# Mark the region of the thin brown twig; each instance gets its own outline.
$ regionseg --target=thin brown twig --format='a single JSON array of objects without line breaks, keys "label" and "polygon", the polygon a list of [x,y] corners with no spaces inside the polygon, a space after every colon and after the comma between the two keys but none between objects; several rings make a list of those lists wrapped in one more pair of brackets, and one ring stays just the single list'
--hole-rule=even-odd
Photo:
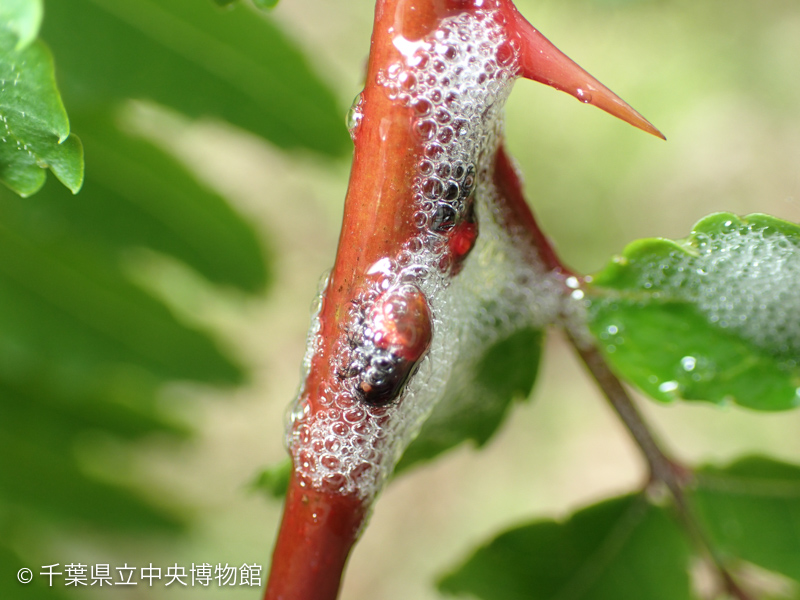
[{"label": "thin brown twig", "polygon": [[725,591],[738,600],[754,600],[756,599],[740,587],[726,567],[720,556],[698,522],[687,500],[684,490],[687,470],[666,455],[652,434],[648,426],[621,382],[611,370],[597,347],[577,340],[567,331],[570,341],[580,357],[642,452],[648,464],[651,480],[663,483],[672,495],[679,518],[695,543],[713,564]]}]

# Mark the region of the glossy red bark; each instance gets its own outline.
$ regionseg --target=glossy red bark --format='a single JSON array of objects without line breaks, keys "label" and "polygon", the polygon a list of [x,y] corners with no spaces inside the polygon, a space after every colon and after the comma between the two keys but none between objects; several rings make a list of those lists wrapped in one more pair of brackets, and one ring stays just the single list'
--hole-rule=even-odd
[{"label": "glossy red bark", "polygon": [[322,493],[311,488],[296,476],[292,475],[287,495],[283,519],[273,555],[266,596],[270,600],[322,600],[336,598],[346,561],[363,521],[365,508],[360,500],[354,497]]},{"label": "glossy red bark", "polygon": [[[377,4],[362,106],[363,117],[354,136],[355,150],[336,259],[323,300],[320,315],[322,347],[313,359],[306,385],[311,413],[318,410],[319,389],[325,380],[336,376],[330,358],[335,341],[342,333],[341,324],[353,299],[364,286],[368,268],[382,257],[395,255],[399,245],[414,233],[412,187],[421,146],[412,129],[413,116],[410,109],[393,102],[376,82],[380,71],[403,57],[391,42],[396,35],[418,40],[435,26],[445,3],[426,0],[378,0]],[[331,600],[336,598],[345,563],[368,510],[366,502],[356,497],[317,492],[293,475],[275,548],[265,600]]]}]

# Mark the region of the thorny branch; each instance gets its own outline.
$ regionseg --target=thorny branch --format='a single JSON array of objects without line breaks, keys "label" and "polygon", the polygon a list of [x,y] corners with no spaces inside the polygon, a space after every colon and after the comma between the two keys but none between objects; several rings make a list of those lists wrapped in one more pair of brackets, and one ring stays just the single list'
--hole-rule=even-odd
[{"label": "thorny branch", "polygon": [[[428,348],[432,333],[432,296],[422,289],[423,278],[410,275],[401,286],[391,284],[409,248],[426,249],[424,267],[448,279],[455,276],[479,237],[471,200],[476,174],[464,169],[463,159],[474,166],[494,152],[493,181],[500,225],[521,234],[515,241],[528,246],[535,268],[563,281],[564,294],[575,294],[580,279],[564,266],[534,218],[523,195],[520,178],[500,139],[499,146],[459,145],[454,142],[455,131],[468,132],[467,123],[478,123],[474,139],[494,141],[490,108],[499,97],[488,93],[477,113],[464,112],[472,101],[459,100],[460,88],[445,97],[435,83],[450,86],[461,64],[457,47],[420,41],[445,21],[459,15],[496,43],[491,61],[470,72],[469,91],[480,91],[490,75],[505,85],[518,76],[538,81],[566,92],[656,136],[664,136],[633,109],[567,57],[521,16],[510,0],[377,0],[367,82],[358,102],[360,118],[351,131],[355,149],[339,247],[314,326],[315,344],[295,410],[291,436],[293,470],[265,597],[269,600],[335,600],[344,567],[382,481],[381,458],[394,456],[378,435],[385,434],[386,411]],[[596,345],[571,336],[568,317],[563,321],[573,345],[646,458],[651,475],[649,484],[661,484],[669,490],[679,516],[695,545],[713,567],[726,593],[739,600],[756,600],[738,586],[701,527],[684,492],[692,474],[664,452]],[[443,100],[463,123],[454,131],[449,125],[439,131],[435,122],[419,120]],[[324,453],[328,441],[341,444],[341,437],[350,444],[347,469],[342,468],[341,457]],[[361,299],[369,300],[369,314],[350,311]],[[430,82],[421,87],[431,96],[419,98],[418,82]],[[446,238],[448,243],[435,247],[429,240]],[[434,163],[446,169],[432,176]],[[419,70],[428,65],[441,76]],[[454,116],[444,110],[444,124]]]}]

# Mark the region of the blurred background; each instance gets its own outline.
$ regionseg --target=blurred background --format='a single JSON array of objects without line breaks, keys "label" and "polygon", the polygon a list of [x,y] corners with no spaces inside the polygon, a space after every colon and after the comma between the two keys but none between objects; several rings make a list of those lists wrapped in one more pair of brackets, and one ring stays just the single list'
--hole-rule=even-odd
[{"label": "blurred background", "polygon": [[[344,123],[347,107],[362,87],[374,6],[370,0],[284,0],[266,17],[245,3],[221,9],[209,3],[208,17],[179,18],[187,2],[138,0],[48,0],[42,37],[51,47],[73,129],[86,143],[87,186],[73,198],[51,178],[43,192],[24,200],[2,191],[0,230],[1,275],[0,387],[0,561],[27,567],[75,562],[121,566],[259,563],[265,580],[281,504],[250,488],[261,469],[285,459],[283,413],[296,392],[310,309],[320,276],[333,262],[349,168],[350,148]],[[554,43],[653,122],[669,139],[664,143],[548,87],[518,81],[507,107],[507,143],[521,165],[530,202],[567,263],[582,272],[594,272],[629,242],[640,237],[685,237],[698,219],[714,211],[761,212],[800,222],[800,7],[795,0],[568,0],[518,0],[519,10]],[[503,527],[538,518],[565,516],[581,506],[630,490],[644,482],[644,462],[559,335],[552,333],[531,401],[518,405],[500,432],[480,453],[463,446],[398,478],[384,492],[347,569],[342,599],[439,599],[431,582]],[[800,413],[763,414],[700,404],[659,405],[642,397],[639,404],[665,445],[686,462],[724,462],[746,453],[763,453],[800,463]],[[173,77],[158,54],[125,54],[119,67],[104,67],[108,44],[137,43],[124,27],[137,27],[179,56],[224,79],[232,64],[241,69],[230,85],[254,102],[243,109],[220,92],[212,105],[194,101],[205,89]],[[9,598],[259,598],[260,591],[249,587],[88,589],[25,587],[11,584]],[[88,62],[105,83],[80,78]],[[169,44],[171,37],[184,36],[195,45]],[[3,569],[1,591],[17,569]],[[105,29],[104,20],[122,23],[118,31]]]}]

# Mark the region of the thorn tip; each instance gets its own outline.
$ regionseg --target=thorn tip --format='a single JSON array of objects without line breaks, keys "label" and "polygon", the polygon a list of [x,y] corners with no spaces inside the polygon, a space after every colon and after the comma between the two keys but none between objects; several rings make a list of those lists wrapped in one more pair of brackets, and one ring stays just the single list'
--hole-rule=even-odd
[{"label": "thorn tip", "polygon": [[540,82],[570,94],[583,103],[591,104],[636,127],[661,139],[666,140],[665,136],[639,113],[562,52],[534,27],[510,3],[507,5],[509,34],[514,35],[519,39],[521,49],[519,75],[525,78]]}]

